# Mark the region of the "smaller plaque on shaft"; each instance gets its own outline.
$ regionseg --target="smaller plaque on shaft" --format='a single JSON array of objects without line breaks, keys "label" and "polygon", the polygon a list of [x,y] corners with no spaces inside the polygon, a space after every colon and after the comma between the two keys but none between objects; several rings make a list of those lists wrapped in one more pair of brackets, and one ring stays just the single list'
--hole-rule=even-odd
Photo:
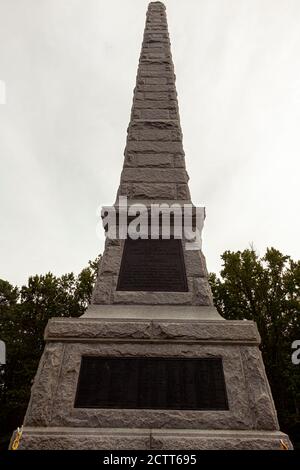
[{"label": "smaller plaque on shaft", "polygon": [[184,292],[188,291],[184,259],[181,240],[175,239],[140,239],[134,240],[128,239],[125,241],[118,283],[117,290],[128,291]]}]

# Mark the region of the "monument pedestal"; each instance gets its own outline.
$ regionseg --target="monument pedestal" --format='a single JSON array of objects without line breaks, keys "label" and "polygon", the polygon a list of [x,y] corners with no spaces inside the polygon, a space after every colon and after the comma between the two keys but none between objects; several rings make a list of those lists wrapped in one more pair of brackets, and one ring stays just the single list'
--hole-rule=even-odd
[{"label": "monument pedestal", "polygon": [[[250,321],[224,321],[213,307],[119,306],[92,306],[83,317],[76,319],[51,319],[45,333],[46,345],[33,386],[30,404],[25,419],[20,449],[279,449],[281,439],[291,447],[289,437],[279,431],[276,413],[258,346],[260,341],[256,325]],[[221,360],[227,400],[227,409],[155,409],[81,408],[75,405],[82,357],[128,358],[209,359]]]}]

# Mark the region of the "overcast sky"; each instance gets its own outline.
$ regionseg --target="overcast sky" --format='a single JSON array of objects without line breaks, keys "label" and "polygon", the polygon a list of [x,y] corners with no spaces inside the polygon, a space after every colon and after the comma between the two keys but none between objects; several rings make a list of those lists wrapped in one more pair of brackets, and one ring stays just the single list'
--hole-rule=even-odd
[{"label": "overcast sky", "polygon": [[[103,249],[103,241],[96,236],[97,206],[114,203],[120,175],[147,6],[148,2],[141,0],[0,0],[0,79],[6,83],[7,103],[0,106],[0,277],[20,285],[32,274],[78,272]],[[193,201],[206,206],[207,215],[203,236],[203,248],[210,272],[221,268],[220,254],[226,249],[243,250],[252,243],[261,255],[268,246],[273,246],[296,259],[300,258],[300,200],[299,196],[300,162],[300,0],[165,0],[176,75],[187,168]]]}]

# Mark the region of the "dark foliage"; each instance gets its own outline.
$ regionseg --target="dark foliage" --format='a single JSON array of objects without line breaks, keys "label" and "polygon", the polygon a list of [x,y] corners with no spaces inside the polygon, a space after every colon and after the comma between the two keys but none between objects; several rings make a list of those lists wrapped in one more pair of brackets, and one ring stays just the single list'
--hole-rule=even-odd
[{"label": "dark foliage", "polygon": [[96,274],[98,258],[76,276],[72,273],[57,277],[50,273],[43,275],[30,277],[27,285],[19,289],[13,286],[6,281],[0,280],[0,337],[6,344],[6,350],[7,362],[5,366],[0,367],[0,449],[6,449],[13,430],[22,425],[29,399],[31,386],[44,347],[43,334],[48,321],[52,317],[77,317],[83,314],[91,296]]},{"label": "dark foliage", "polygon": [[284,255],[274,248],[269,248],[261,259],[253,249],[235,252],[226,251],[222,256],[223,266],[220,278],[211,273],[210,280],[215,304],[220,314],[227,319],[248,319],[256,322],[262,339],[261,349],[267,374],[271,387],[280,423],[281,429],[288,433],[298,446],[300,442],[300,365],[293,365],[291,358],[293,341],[300,340],[300,261],[295,262],[288,256]]}]

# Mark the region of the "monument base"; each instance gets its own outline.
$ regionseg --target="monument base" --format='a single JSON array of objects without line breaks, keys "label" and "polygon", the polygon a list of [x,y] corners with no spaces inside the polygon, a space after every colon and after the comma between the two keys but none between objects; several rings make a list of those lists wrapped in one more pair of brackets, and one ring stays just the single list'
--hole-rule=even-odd
[{"label": "monument base", "polygon": [[[224,321],[213,308],[180,306],[173,307],[137,306],[93,306],[82,318],[55,318],[50,320],[45,331],[46,346],[33,384],[31,398],[26,415],[20,449],[281,449],[280,439],[292,449],[288,436],[280,432],[275,409],[259,348],[260,338],[255,324],[250,321]],[[226,391],[226,406],[211,406],[208,392],[204,408],[185,409],[186,399],[182,399],[178,408],[167,405],[168,409],[134,407],[96,406],[83,407],[77,403],[78,383],[83,357],[110,359],[118,358],[137,359],[176,360],[181,359],[189,363],[187,369],[194,371],[192,363],[213,359],[221,364]],[[200,387],[205,377],[205,373],[200,379]],[[151,394],[151,382],[149,388]]]},{"label": "monument base", "polygon": [[282,450],[281,441],[291,449],[291,444],[287,436],[279,431],[230,431],[222,430],[152,429],[104,428],[100,429],[90,428],[35,428],[25,427],[20,448],[36,450],[62,450],[66,449],[75,450],[183,450]]}]

